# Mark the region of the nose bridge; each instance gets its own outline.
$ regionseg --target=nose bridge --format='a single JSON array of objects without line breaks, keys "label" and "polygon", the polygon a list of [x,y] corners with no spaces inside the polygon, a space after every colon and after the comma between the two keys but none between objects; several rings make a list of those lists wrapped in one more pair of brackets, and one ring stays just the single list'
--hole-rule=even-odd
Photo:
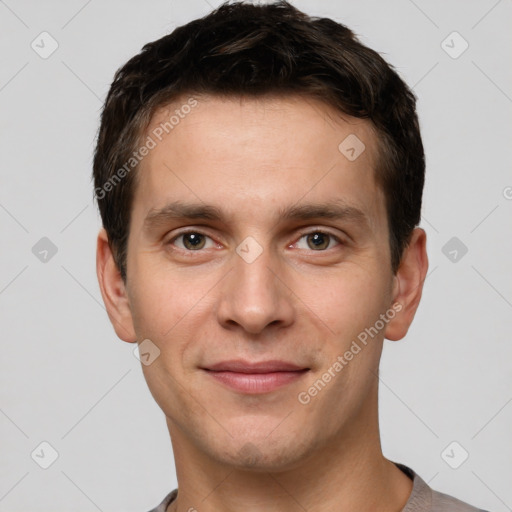
[{"label": "nose bridge", "polygon": [[237,324],[247,331],[253,333],[261,332],[267,326],[272,323],[286,325],[292,321],[294,312],[290,294],[279,278],[279,262],[276,255],[272,253],[270,249],[261,245],[252,237],[247,237],[237,248],[233,258],[233,267],[224,281],[218,312],[218,321],[225,326]]}]

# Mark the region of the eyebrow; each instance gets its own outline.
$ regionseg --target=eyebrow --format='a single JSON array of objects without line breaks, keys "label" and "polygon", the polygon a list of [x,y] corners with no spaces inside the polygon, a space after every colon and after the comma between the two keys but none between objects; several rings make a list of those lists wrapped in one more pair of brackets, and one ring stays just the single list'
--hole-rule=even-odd
[{"label": "eyebrow", "polygon": [[[277,214],[278,220],[310,220],[315,219],[348,220],[369,228],[370,224],[369,218],[364,211],[340,199],[324,203],[309,203],[280,208]],[[181,201],[173,201],[158,209],[151,209],[144,220],[144,229],[149,231],[155,229],[172,221],[185,219],[196,220],[207,220],[225,222],[227,217],[217,206],[200,203],[188,203]]]}]

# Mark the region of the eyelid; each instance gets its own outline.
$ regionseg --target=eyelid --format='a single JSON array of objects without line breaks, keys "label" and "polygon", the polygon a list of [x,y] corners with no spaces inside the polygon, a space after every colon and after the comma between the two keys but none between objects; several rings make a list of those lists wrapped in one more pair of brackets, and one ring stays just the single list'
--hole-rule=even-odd
[{"label": "eyelid", "polygon": [[341,240],[341,236],[349,236],[347,235],[339,235],[335,233],[328,228],[327,228],[320,226],[313,226],[308,228],[300,229],[299,232],[300,236],[319,232],[325,234],[332,236]]}]

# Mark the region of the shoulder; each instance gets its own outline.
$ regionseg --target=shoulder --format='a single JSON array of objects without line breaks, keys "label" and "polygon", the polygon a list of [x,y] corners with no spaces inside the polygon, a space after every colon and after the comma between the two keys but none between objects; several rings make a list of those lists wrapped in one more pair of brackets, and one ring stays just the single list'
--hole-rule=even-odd
[{"label": "shoulder", "polygon": [[177,494],[177,489],[174,489],[174,490],[167,494],[165,497],[158,506],[150,510],[149,512],[166,512],[166,510],[169,504],[176,498]]},{"label": "shoulder", "polygon": [[452,496],[433,490],[432,491],[432,505],[431,512],[488,512],[473,506]]},{"label": "shoulder", "polygon": [[440,492],[433,489],[413,470],[409,467],[399,463],[394,462],[399,468],[413,480],[413,488],[410,496],[405,506],[401,512],[488,512],[454,497]]}]

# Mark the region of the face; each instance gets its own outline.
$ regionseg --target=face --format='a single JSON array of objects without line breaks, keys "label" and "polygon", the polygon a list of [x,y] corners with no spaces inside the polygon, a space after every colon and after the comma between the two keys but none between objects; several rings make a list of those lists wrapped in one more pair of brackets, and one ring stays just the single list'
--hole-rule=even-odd
[{"label": "face", "polygon": [[[135,193],[128,246],[126,297],[130,312],[124,327],[133,331],[138,341],[149,339],[161,353],[151,364],[142,366],[149,389],[165,414],[173,438],[178,437],[216,461],[259,469],[291,467],[308,455],[349,435],[356,425],[375,412],[377,370],[386,328],[398,311],[393,309],[395,277],[391,271],[385,198],[375,182],[376,136],[368,121],[338,115],[323,103],[299,97],[252,99],[226,99],[199,96],[193,109],[182,109],[188,98],[156,113],[147,132],[156,143],[138,169],[140,181]],[[248,363],[279,361],[291,364],[302,370],[243,376],[238,372],[213,372],[212,366],[237,359]],[[157,130],[178,109],[182,114],[168,134]]]}]

